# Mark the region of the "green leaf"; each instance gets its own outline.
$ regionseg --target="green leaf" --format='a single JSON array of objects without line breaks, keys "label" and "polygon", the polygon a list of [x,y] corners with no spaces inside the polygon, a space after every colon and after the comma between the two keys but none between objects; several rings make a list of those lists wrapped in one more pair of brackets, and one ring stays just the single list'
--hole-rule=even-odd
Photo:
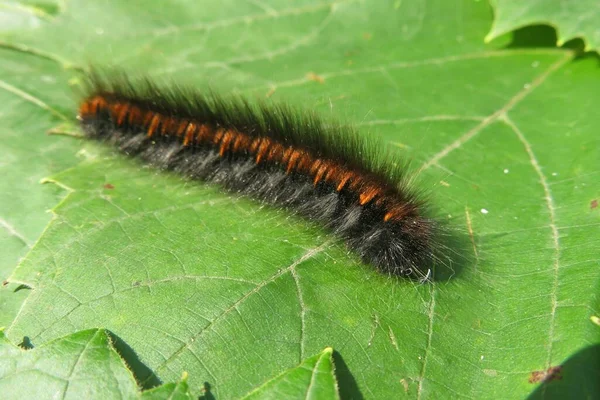
[{"label": "green leaf", "polygon": [[558,0],[530,0],[526,1],[514,0],[491,0],[494,10],[495,18],[491,30],[486,37],[487,42],[516,29],[533,24],[549,24],[557,30],[558,45],[562,45],[567,41],[574,38],[580,38],[584,41],[586,51],[598,51],[600,44],[600,2],[593,0],[564,1]]},{"label": "green leaf", "polygon": [[[563,385],[577,385],[569,377],[585,374],[598,358],[596,353],[570,361],[579,351],[600,341],[598,330],[590,317],[600,315],[600,271],[595,235],[600,224],[597,127],[600,123],[595,94],[600,92],[598,60],[556,48],[518,48],[507,35],[485,46],[482,39],[492,22],[486,2],[303,2],[212,2],[184,1],[173,3],[105,0],[72,2],[52,20],[40,22],[38,29],[16,29],[0,39],[19,66],[42,60],[54,66],[39,71],[5,67],[15,75],[12,85],[24,92],[36,94],[43,76],[58,77],[63,66],[83,67],[89,59],[195,84],[288,102],[358,125],[362,134],[381,138],[390,150],[413,162],[417,185],[427,191],[438,216],[465,244],[452,249],[460,253],[453,278],[424,284],[382,276],[360,262],[323,230],[287,213],[221,192],[218,188],[150,170],[99,145],[43,134],[49,128],[37,124],[54,114],[38,104],[34,114],[0,103],[0,116],[29,123],[14,131],[33,138],[22,146],[33,155],[49,150],[44,139],[69,142],[86,156],[81,165],[61,172],[39,170],[69,193],[53,210],[54,219],[8,280],[33,287],[15,319],[8,324],[7,334],[15,343],[28,335],[37,346],[82,329],[101,326],[112,331],[133,349],[150,372],[143,380],[148,387],[152,376],[174,382],[187,370],[191,392],[197,396],[208,381],[216,398],[237,398],[330,345],[339,351],[336,370],[341,398],[451,397],[456,396],[483,398],[522,397],[556,382],[530,382],[532,373],[564,365]],[[4,208],[3,219],[22,213],[33,227],[47,224],[43,205],[14,203]],[[69,116],[76,112],[66,84],[47,93],[43,102]],[[4,172],[19,182],[26,179],[28,163],[18,162]],[[1,94],[18,101],[18,93],[2,88]],[[15,141],[4,129],[1,144]],[[65,157],[64,169],[71,165],[74,151]],[[17,192],[26,199],[27,186]],[[32,200],[43,196],[32,189]],[[9,149],[17,160],[24,156]]]},{"label": "green leaf", "polygon": [[142,392],[141,400],[160,400],[164,399],[173,400],[192,400],[193,398],[189,392],[189,388],[187,382],[187,374],[184,374],[183,379],[178,382],[174,383],[169,383],[165,384],[153,389]]},{"label": "green leaf", "polygon": [[41,347],[30,350],[22,350],[10,343],[0,331],[0,392],[12,399],[26,398],[45,399],[101,399],[134,398],[137,394],[137,387],[133,377],[111,345],[106,332],[100,329],[89,329],[47,343]]},{"label": "green leaf", "polygon": [[321,353],[306,359],[298,366],[289,370],[270,380],[244,397],[244,399],[339,399],[337,384],[334,373],[334,368],[332,356],[333,348],[326,348]]},{"label": "green leaf", "polygon": [[[91,329],[74,333],[68,336],[53,340],[37,348],[26,350],[13,345],[6,337],[3,331],[0,331],[0,392],[9,398],[55,399],[59,397],[65,399],[125,399],[129,398],[156,399],[192,399],[189,393],[186,374],[178,383],[168,383],[142,393],[138,391],[134,377],[114,348],[106,331],[99,329]],[[21,347],[32,347],[29,338],[25,338]]]}]

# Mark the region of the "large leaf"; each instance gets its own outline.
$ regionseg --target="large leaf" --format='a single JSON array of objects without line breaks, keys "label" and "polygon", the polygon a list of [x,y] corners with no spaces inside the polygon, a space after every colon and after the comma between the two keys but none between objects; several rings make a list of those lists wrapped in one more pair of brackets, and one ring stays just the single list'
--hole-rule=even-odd
[{"label": "large leaf", "polygon": [[557,29],[558,43],[561,45],[572,38],[580,38],[585,42],[586,50],[597,51],[600,45],[600,2],[593,0],[564,1],[558,0],[530,0],[526,1],[516,0],[491,0],[495,13],[494,23],[486,39],[491,40],[515,29],[532,24],[548,24]]},{"label": "large leaf", "polygon": [[[411,397],[447,397],[451,394],[482,398],[522,397],[537,388],[539,372],[555,368],[581,349],[599,341],[598,330],[589,317],[600,314],[600,270],[593,242],[600,223],[598,181],[597,102],[593,96],[600,91],[597,61],[589,57],[575,61],[571,50],[506,48],[507,37],[487,46],[481,42],[491,23],[491,11],[484,2],[293,2],[180,2],[164,7],[161,2],[103,1],[70,3],[63,13],[34,30],[16,30],[3,40],[23,58],[29,53],[68,65],[82,66],[89,59],[123,66],[223,90],[233,89],[309,107],[358,125],[363,135],[376,135],[422,170],[415,184],[431,192],[432,206],[453,231],[463,231],[469,247],[457,247],[464,261],[453,264],[457,274],[451,279],[422,285],[377,275],[322,230],[288,214],[222,193],[216,188],[144,168],[99,146],[78,141],[88,159],[81,165],[50,177],[70,191],[54,210],[55,219],[9,279],[33,289],[7,333],[14,342],[28,335],[37,345],[78,330],[100,325],[111,330],[133,349],[151,372],[144,380],[150,386],[153,374],[172,382],[187,370],[192,392],[199,394],[206,380],[217,398],[239,397],[329,345],[339,351],[341,361],[336,363],[341,397],[392,398],[403,392]],[[594,350],[581,362],[564,364],[573,375],[595,373],[591,364],[600,358]],[[56,108],[65,108],[66,87],[46,102]],[[42,146],[31,140],[31,152]]]}]

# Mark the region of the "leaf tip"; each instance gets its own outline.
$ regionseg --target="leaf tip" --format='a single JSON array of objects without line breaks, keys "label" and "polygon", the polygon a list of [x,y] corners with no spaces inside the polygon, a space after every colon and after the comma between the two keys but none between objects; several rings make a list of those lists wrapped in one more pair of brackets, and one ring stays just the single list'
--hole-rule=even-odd
[{"label": "leaf tip", "polygon": [[330,346],[329,346],[325,348],[322,353],[325,354],[331,355],[333,352],[334,351],[332,347]]},{"label": "leaf tip", "polygon": [[484,42],[485,44],[489,44],[492,41],[497,37],[496,32],[495,34],[494,29],[492,29],[484,38]]}]

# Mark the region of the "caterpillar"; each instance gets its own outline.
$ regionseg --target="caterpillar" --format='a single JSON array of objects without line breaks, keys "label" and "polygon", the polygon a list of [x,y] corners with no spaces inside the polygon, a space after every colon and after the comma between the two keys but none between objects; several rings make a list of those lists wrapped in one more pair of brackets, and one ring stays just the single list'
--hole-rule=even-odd
[{"label": "caterpillar", "polygon": [[269,204],[282,207],[321,224],[344,241],[348,248],[382,273],[403,276],[423,276],[433,258],[432,247],[436,223],[424,215],[424,202],[408,183],[405,164],[395,162],[381,151],[382,147],[361,137],[353,128],[340,124],[326,123],[313,112],[299,111],[283,104],[254,103],[239,97],[224,97],[176,85],[160,86],[148,78],[132,79],[122,72],[106,74],[94,72],[87,75],[85,88],[79,108],[78,119],[86,136],[112,145],[127,155],[137,157],[158,168],[172,170],[190,178],[218,184],[228,191],[250,197]]}]

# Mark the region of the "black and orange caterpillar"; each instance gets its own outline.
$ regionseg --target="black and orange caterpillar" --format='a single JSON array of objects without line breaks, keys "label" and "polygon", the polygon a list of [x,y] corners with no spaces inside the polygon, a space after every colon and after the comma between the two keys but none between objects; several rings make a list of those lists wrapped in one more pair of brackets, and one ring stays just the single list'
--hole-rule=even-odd
[{"label": "black and orange caterpillar", "polygon": [[293,210],[311,220],[319,221],[339,236],[365,261],[385,273],[422,276],[432,258],[432,243],[435,223],[422,215],[423,203],[416,194],[407,187],[403,166],[391,162],[350,128],[324,123],[314,114],[297,112],[284,105],[253,105],[240,98],[225,99],[211,94],[206,96],[192,90],[177,87],[161,88],[145,78],[134,82],[121,73],[101,76],[95,72],[88,77],[87,90],[80,105],[78,117],[87,136],[110,143],[126,154],[139,157],[153,165],[175,171],[192,178],[219,183],[228,190]]}]

